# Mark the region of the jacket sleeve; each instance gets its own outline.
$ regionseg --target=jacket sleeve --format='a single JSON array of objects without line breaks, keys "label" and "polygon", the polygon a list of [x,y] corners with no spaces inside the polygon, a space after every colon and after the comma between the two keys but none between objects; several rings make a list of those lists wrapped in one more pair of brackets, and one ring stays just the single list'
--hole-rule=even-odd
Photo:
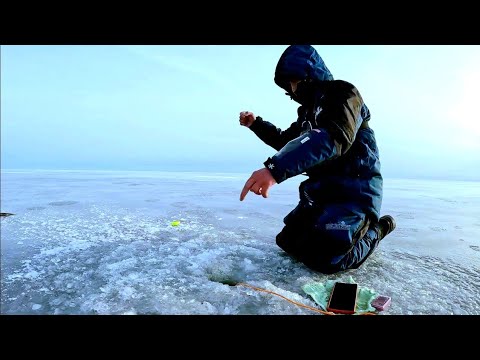
[{"label": "jacket sleeve", "polygon": [[283,131],[275,126],[269,122],[264,120],[263,120],[259,115],[249,128],[263,141],[263,142],[278,151],[284,147],[288,142],[300,135],[300,130],[297,122],[292,123],[287,130]]},{"label": "jacket sleeve", "polygon": [[341,82],[325,94],[321,110],[315,118],[319,128],[305,133],[289,142],[278,152],[272,157],[263,163],[270,171],[278,184],[287,179],[300,174],[317,165],[327,160],[333,159],[346,153],[354,141],[362,122],[361,112],[363,101],[355,87],[345,82]]},{"label": "jacket sleeve", "polygon": [[363,100],[358,90],[351,84],[345,81],[337,80],[332,88],[326,93],[322,108],[316,119],[318,125],[325,128],[331,135],[334,140],[338,143],[338,155],[343,155],[349,150],[355,140],[357,133],[363,122],[363,112],[368,111],[368,119],[371,117],[369,111],[364,104]]}]

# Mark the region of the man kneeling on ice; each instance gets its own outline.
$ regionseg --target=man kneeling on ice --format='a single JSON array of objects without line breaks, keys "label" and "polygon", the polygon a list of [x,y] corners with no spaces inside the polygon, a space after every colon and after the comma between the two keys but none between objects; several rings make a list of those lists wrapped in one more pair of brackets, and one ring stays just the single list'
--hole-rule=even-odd
[{"label": "man kneeling on ice", "polygon": [[383,187],[383,181],[380,169],[379,153],[374,132],[369,126],[370,112],[356,87],[344,80],[335,80],[315,49],[307,45],[292,45],[287,48],[280,58],[276,68],[274,82],[299,104],[297,120],[283,131],[249,111],[240,112],[240,124],[250,129],[264,142],[278,152],[264,162],[264,167],[254,172],[246,182],[240,196],[242,202],[249,191],[267,198],[270,187],[305,172],[309,178],[301,183],[299,204],[284,218],[285,226],[275,239],[278,246],[313,270],[328,274],[359,267],[373,252],[383,238],[396,228],[394,217],[387,215],[380,217]]}]

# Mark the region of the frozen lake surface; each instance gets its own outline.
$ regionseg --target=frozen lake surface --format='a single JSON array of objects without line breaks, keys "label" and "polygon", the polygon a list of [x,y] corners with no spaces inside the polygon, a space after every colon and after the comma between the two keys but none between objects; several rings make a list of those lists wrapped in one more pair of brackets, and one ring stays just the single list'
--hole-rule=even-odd
[{"label": "frozen lake surface", "polygon": [[[353,278],[359,285],[392,297],[392,306],[380,315],[415,314],[480,314],[480,182],[385,179],[382,214],[392,214],[397,220],[397,229],[386,238],[361,268],[333,275],[316,273],[287,256],[275,243],[275,236],[283,227],[282,219],[298,202],[298,183],[307,178],[300,176],[272,188],[268,200],[250,193],[244,202],[239,201],[240,192],[250,174],[145,172],[41,171],[1,171],[1,211],[16,214],[1,220],[1,314],[268,314],[319,315],[312,311],[292,304],[279,297],[243,287],[221,284],[223,280],[239,281],[275,292],[305,305],[316,307],[315,301],[301,290],[305,283]],[[179,226],[172,226],[172,221],[179,221]]]}]

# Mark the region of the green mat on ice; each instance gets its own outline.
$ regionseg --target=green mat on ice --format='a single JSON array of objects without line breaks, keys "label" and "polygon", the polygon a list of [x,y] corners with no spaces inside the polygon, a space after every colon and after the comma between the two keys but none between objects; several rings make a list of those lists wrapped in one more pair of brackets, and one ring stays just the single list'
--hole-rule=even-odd
[{"label": "green mat on ice", "polygon": [[[302,290],[313,298],[314,301],[320,306],[322,310],[326,311],[328,300],[335,282],[356,283],[351,276],[346,280],[328,280],[324,283],[316,282],[308,283],[302,286]],[[377,294],[374,290],[364,287],[358,286],[359,289],[357,299],[357,305],[355,314],[359,314],[369,312],[376,312],[377,310],[371,305],[372,301],[376,298]]]}]

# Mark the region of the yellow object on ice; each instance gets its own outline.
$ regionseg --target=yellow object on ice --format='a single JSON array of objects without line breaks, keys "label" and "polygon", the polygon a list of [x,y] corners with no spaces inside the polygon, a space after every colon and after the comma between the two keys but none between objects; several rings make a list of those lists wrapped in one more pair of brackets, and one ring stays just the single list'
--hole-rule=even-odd
[{"label": "yellow object on ice", "polygon": [[172,223],[171,221],[171,226],[176,226],[180,225],[180,221],[173,221]]}]

